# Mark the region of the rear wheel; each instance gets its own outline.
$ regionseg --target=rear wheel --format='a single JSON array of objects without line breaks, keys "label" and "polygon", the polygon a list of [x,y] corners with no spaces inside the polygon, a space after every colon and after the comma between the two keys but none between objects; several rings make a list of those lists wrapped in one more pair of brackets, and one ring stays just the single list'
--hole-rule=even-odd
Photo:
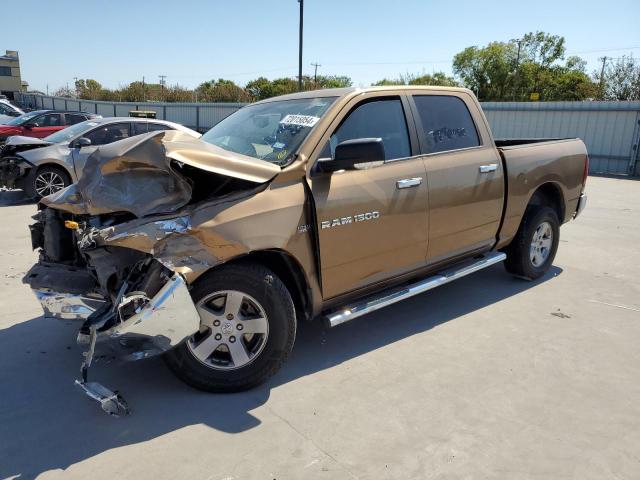
[{"label": "rear wheel", "polygon": [[176,375],[191,386],[202,390],[214,392],[228,392],[245,390],[263,382],[277,371],[286,359],[293,346],[296,330],[295,310],[290,294],[278,277],[266,268],[256,265],[232,265],[213,271],[200,279],[192,291],[192,296],[201,320],[200,330],[182,344],[165,355],[166,363]]},{"label": "rear wheel", "polygon": [[57,192],[65,188],[71,184],[70,176],[62,168],[53,166],[45,166],[38,170],[29,185],[27,185],[27,194],[33,198],[39,199]]},{"label": "rear wheel", "polygon": [[560,224],[556,212],[547,206],[529,206],[526,211],[517,234],[505,251],[507,258],[504,264],[508,272],[519,277],[532,280],[540,277],[546,273],[552,264],[556,254],[559,242],[559,228]]}]

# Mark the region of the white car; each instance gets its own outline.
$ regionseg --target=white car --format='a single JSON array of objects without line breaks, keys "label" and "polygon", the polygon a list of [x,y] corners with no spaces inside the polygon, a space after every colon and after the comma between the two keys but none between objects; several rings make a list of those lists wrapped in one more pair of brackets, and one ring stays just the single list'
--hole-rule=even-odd
[{"label": "white car", "polygon": [[10,121],[14,118],[18,116],[22,115],[26,113],[19,108],[15,106],[5,99],[0,99],[0,124],[5,124]]}]

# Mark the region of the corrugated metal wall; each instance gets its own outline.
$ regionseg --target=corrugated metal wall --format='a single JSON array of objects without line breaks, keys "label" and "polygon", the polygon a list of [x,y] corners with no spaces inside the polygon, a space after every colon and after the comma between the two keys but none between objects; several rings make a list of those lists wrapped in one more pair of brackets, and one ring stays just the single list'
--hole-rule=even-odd
[{"label": "corrugated metal wall", "polygon": [[64,98],[25,94],[19,94],[18,101],[24,106],[34,109],[58,109],[75,110],[98,114],[104,117],[115,116],[128,117],[131,110],[150,110],[156,112],[156,118],[172,121],[202,132],[207,130],[232,113],[245,105],[241,103],[161,103],[139,102],[114,102],[68,99]]},{"label": "corrugated metal wall", "polygon": [[640,102],[595,102],[487,102],[482,104],[495,138],[579,137],[585,142],[590,156],[590,172],[610,174],[640,174],[638,167],[638,148],[640,133]]},{"label": "corrugated metal wall", "polygon": [[[578,137],[584,140],[590,155],[590,173],[640,175],[639,147],[640,139],[640,102],[484,102],[482,106],[496,138]],[[176,122],[200,131],[205,131],[244,105],[237,103],[126,103],[78,100],[23,94],[17,99],[29,108],[81,110],[106,116],[128,116],[130,110],[154,110],[158,118]]]}]

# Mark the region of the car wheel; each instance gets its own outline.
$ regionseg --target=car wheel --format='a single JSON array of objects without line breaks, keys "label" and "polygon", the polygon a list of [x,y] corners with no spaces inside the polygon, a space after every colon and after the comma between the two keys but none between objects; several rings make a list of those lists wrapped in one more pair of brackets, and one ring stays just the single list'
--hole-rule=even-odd
[{"label": "car wheel", "polygon": [[180,345],[166,354],[165,359],[170,369],[183,381],[198,389],[213,392],[230,392],[246,390],[263,382],[275,373],[285,361],[293,347],[296,331],[296,322],[294,305],[288,290],[276,275],[264,267],[256,265],[230,265],[210,272],[198,280],[191,292],[193,300],[201,319],[200,330]]},{"label": "car wheel", "polygon": [[39,199],[57,192],[65,188],[71,184],[70,175],[60,167],[46,166],[39,169],[27,187],[27,194],[33,198]]},{"label": "car wheel", "polygon": [[516,235],[505,251],[507,258],[504,264],[507,271],[516,276],[531,280],[539,278],[547,272],[554,260],[559,242],[559,230],[560,224],[556,213],[553,209],[543,206],[529,206],[526,211],[523,219]]}]

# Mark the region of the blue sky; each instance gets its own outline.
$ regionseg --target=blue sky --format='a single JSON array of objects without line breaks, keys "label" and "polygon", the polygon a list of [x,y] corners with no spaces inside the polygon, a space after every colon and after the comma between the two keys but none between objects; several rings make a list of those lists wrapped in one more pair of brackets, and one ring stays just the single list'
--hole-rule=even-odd
[{"label": "blue sky", "polygon": [[[3,23],[0,39],[0,50],[11,49],[20,51],[23,78],[35,89],[52,91],[77,77],[96,79],[110,88],[146,77],[147,81],[157,82],[160,74],[167,75],[167,83],[192,87],[208,79],[222,77],[231,79],[242,85],[261,74],[270,78],[297,75],[297,38],[298,4],[296,0],[122,1],[20,0],[19,9],[12,14],[12,21]],[[320,62],[319,74],[348,74],[356,85],[364,86],[383,77],[395,77],[400,73],[429,73],[440,70],[450,73],[453,55],[468,46],[516,38],[529,31],[541,30],[565,36],[568,54],[579,54],[589,62],[589,71],[598,68],[598,57],[617,57],[630,52],[640,58],[640,0],[608,2],[587,0],[580,1],[540,0],[535,2],[416,0],[305,0],[304,72],[312,74],[311,62]]]}]

